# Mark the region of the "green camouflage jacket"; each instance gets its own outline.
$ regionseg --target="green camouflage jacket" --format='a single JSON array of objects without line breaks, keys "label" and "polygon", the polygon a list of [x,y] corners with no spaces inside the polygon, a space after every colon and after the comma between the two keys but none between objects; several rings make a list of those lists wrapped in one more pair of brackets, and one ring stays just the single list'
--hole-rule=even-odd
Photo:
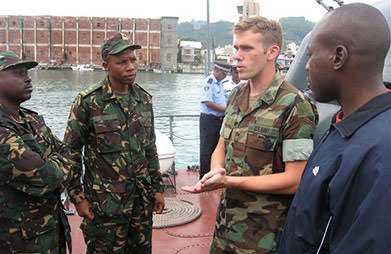
[{"label": "green camouflage jacket", "polygon": [[[122,107],[120,101],[113,91],[107,78],[101,82],[80,93],[76,98],[72,106],[65,134],[64,141],[72,149],[71,159],[77,162],[75,167],[72,186],[69,191],[72,202],[77,203],[84,199],[88,200],[92,205],[94,213],[104,217],[118,217],[131,214],[134,197],[142,197],[145,204],[153,202],[155,192],[164,192],[164,186],[159,169],[159,164],[155,142],[155,136],[153,120],[152,97],[137,84],[130,85],[130,99],[128,107]],[[80,180],[82,173],[82,150],[84,146],[84,155],[83,159],[85,170],[82,187]]]},{"label": "green camouflage jacket", "polygon": [[[220,135],[224,138],[226,155],[225,167],[229,176],[254,176],[284,172],[284,163],[288,161],[307,160],[313,148],[312,140],[318,119],[317,111],[314,104],[293,86],[282,80],[278,72],[272,81],[257,101],[249,109],[248,102],[250,88],[248,83],[241,85],[233,90],[230,96]],[[215,236],[231,243],[237,253],[267,253],[276,249],[276,241],[280,230],[284,223],[283,218],[292,199],[292,195],[275,195],[251,192],[228,188],[223,193],[223,197],[219,212]]]},{"label": "green camouflage jacket", "polygon": [[[66,238],[70,248],[70,231],[67,219],[64,213],[60,198],[60,194],[70,179],[71,162],[62,156],[67,154],[64,146],[46,125],[42,117],[32,111],[22,108],[20,110],[20,115],[24,118],[20,121],[14,121],[0,106],[0,226],[0,253],[29,253],[28,249],[24,249],[24,242],[36,238],[50,231],[57,230],[61,222],[66,232]],[[48,250],[51,246],[41,246],[43,252]]]}]

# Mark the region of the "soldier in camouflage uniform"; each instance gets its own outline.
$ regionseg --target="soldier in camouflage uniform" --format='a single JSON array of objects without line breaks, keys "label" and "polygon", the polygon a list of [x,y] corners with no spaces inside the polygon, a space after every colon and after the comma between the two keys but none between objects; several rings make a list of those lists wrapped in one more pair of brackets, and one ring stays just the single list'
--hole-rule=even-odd
[{"label": "soldier in camouflage uniform", "polygon": [[33,111],[20,107],[21,103],[31,98],[32,89],[31,80],[28,74],[28,69],[37,66],[37,62],[21,61],[15,53],[10,51],[1,51],[0,56],[0,201],[0,253],[45,253],[49,254],[66,253],[66,242],[71,253],[70,236],[70,228],[59,196],[69,181],[71,164],[63,155],[67,154],[65,147],[57,138],[46,125],[42,117]]},{"label": "soldier in camouflage uniform", "polygon": [[314,104],[292,85],[282,79],[275,65],[282,43],[282,31],[279,23],[262,17],[255,17],[240,22],[234,26],[237,67],[240,79],[249,79],[247,83],[234,88],[229,98],[219,142],[213,154],[211,165],[212,171],[206,175],[194,186],[185,186],[184,191],[195,192],[207,191],[224,187],[222,199],[218,212],[214,238],[210,253],[238,253],[242,254],[265,253],[275,253],[286,213],[300,180],[306,161],[313,149],[312,139],[318,117]]},{"label": "soldier in camouflage uniform", "polygon": [[[70,146],[72,152],[71,157],[77,162],[72,186],[69,190],[71,201],[76,204],[77,211],[84,219],[81,225],[87,246],[87,253],[141,253],[145,254],[151,252],[152,217],[152,210],[160,214],[165,206],[163,196],[164,186],[159,169],[159,163],[156,148],[151,95],[134,82],[138,66],[135,50],[141,48],[139,45],[130,45],[126,34],[117,33],[102,44],[103,67],[108,71],[107,77],[99,83],[78,94],[72,106],[64,138],[65,143]],[[79,182],[82,175],[82,151],[84,147],[84,154],[83,160],[85,169],[83,185]]]}]

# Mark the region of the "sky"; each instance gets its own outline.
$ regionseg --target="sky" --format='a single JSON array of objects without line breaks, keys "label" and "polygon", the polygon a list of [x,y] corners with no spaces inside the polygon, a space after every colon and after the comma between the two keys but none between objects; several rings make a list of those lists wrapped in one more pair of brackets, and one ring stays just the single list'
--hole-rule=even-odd
[{"label": "sky", "polygon": [[[206,20],[207,0],[114,0],[110,1],[104,0],[65,0],[61,1],[45,0],[12,0],[1,6],[0,11],[0,15],[32,15],[73,16],[123,17],[136,18],[159,18],[162,16],[174,16],[179,18],[179,23],[193,20]],[[260,15],[277,20],[282,17],[293,16],[291,17],[303,16],[307,19],[314,22],[318,21],[326,12],[324,8],[315,2],[317,0],[254,0],[260,3]],[[237,6],[242,4],[244,0],[209,0],[210,20],[212,22],[222,20],[234,22],[238,22]],[[357,2],[373,3],[379,0],[344,0],[345,3]],[[325,3],[336,7],[338,5],[332,0],[324,0]]]}]

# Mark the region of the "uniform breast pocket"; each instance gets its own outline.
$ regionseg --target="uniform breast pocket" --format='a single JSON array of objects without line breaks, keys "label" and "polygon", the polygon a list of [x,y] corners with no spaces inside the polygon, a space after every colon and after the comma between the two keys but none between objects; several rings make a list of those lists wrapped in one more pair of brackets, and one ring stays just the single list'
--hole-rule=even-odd
[{"label": "uniform breast pocket", "polygon": [[264,166],[273,162],[273,157],[275,148],[278,141],[278,129],[254,124],[255,125],[249,125],[248,133],[246,139],[246,155],[248,163],[255,168],[260,168]]},{"label": "uniform breast pocket", "polygon": [[121,139],[121,124],[117,121],[95,121],[93,124],[95,134],[95,138],[96,148],[98,153],[105,153],[116,152],[122,150]]}]

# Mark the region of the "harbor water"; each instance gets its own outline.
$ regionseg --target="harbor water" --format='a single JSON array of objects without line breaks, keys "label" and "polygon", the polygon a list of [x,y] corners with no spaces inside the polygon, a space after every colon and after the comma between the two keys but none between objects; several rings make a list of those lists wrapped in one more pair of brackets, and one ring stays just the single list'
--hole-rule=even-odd
[{"label": "harbor water", "polygon": [[[135,81],[153,96],[153,104],[155,119],[155,128],[159,130],[164,134],[170,136],[169,123],[169,118],[159,116],[176,115],[197,115],[197,117],[175,117],[172,123],[173,129],[173,139],[176,150],[176,158],[175,160],[176,168],[185,168],[189,165],[199,164],[199,88],[204,76],[197,74],[168,74],[139,72]],[[33,94],[31,99],[21,105],[39,113],[44,116],[46,123],[59,138],[63,139],[65,128],[71,105],[77,93],[102,80],[106,75],[106,71],[82,71],[60,70],[31,70],[29,74],[32,79],[34,89]]]}]

